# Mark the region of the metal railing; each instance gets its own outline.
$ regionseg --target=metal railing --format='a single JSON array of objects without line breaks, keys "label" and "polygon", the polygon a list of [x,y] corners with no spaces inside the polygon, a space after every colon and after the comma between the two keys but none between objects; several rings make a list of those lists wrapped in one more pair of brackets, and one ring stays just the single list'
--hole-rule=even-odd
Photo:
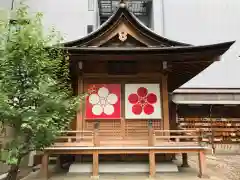
[{"label": "metal railing", "polygon": [[[133,1],[126,1],[127,6],[130,11],[131,12],[138,16],[138,15],[143,16],[149,15],[148,14],[148,5],[149,1],[147,0],[135,0]],[[99,0],[99,9],[100,17],[103,16],[108,17],[112,15],[117,9],[119,6],[119,0]]]}]

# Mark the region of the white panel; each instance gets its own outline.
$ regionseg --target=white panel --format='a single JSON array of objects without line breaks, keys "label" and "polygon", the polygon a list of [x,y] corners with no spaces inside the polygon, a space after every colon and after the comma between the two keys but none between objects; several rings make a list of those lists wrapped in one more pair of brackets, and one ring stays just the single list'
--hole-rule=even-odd
[{"label": "white panel", "polygon": [[161,119],[162,116],[161,111],[161,106],[160,89],[160,85],[158,84],[126,84],[125,87],[125,118],[128,119]]}]

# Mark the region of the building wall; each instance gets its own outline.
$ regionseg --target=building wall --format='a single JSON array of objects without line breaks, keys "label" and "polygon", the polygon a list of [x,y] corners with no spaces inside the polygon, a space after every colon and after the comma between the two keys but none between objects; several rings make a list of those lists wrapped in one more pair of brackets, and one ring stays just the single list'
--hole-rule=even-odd
[{"label": "building wall", "polygon": [[57,30],[61,31],[64,37],[65,41],[70,41],[75,40],[84,36],[87,35],[87,25],[93,25],[95,30],[99,22],[97,17],[98,11],[97,0],[89,0],[94,4],[93,9],[89,10],[88,7],[88,0],[40,0],[42,1],[36,0],[26,0],[26,1],[30,8],[31,12],[43,12],[44,17],[43,18],[43,22],[47,31],[50,27],[54,26]]},{"label": "building wall", "polygon": [[152,0],[152,29],[157,33],[161,35],[164,35],[164,14],[165,10],[164,7],[164,0]]},{"label": "building wall", "polygon": [[[171,39],[196,45],[223,42],[224,41],[237,40],[230,50],[222,57],[222,61],[215,63],[195,78],[183,86],[187,87],[240,87],[240,81],[236,81],[235,77],[240,76],[240,71],[237,70],[240,65],[239,57],[240,41],[239,31],[240,33],[240,1],[238,0],[186,0],[152,0],[153,2],[151,21],[152,29],[161,35],[163,35]],[[94,25],[95,29],[97,28],[98,20],[97,13],[98,15],[97,0],[95,0],[95,6],[93,11],[88,11],[88,0],[26,0],[33,12],[40,11],[44,12],[44,22],[46,29],[52,25],[62,32],[66,41],[74,40],[84,36],[87,34],[87,25]],[[0,7],[11,8],[11,0],[0,0]]]},{"label": "building wall", "polygon": [[211,66],[195,78],[186,84],[185,87],[240,87],[240,81],[236,81],[236,77],[240,76],[240,71],[237,69],[240,65],[239,57],[240,53],[240,38],[239,34],[240,30],[240,0],[183,0],[178,1],[174,0],[164,0],[165,16],[164,26],[165,28],[165,36],[172,39],[198,45],[203,44],[216,43],[226,41],[236,40],[236,42],[228,52],[223,55],[221,63],[220,61]]},{"label": "building wall", "polygon": [[0,3],[0,9],[11,9],[11,1],[9,0],[1,0]]}]

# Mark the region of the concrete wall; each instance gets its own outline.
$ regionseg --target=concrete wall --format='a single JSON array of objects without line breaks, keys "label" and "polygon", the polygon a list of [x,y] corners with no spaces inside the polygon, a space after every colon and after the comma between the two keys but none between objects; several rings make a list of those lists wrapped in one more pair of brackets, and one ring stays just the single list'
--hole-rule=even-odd
[{"label": "concrete wall", "polygon": [[95,30],[97,27],[97,22],[98,24],[97,15],[98,9],[97,4],[97,0],[91,0],[94,5],[94,10],[88,10],[88,0],[26,0],[26,1],[30,8],[32,12],[43,12],[44,15],[43,22],[47,31],[49,27],[54,26],[57,30],[61,31],[64,37],[65,41],[70,41],[75,40],[84,36],[87,35],[87,25],[93,25]]},{"label": "concrete wall", "polygon": [[3,9],[11,9],[11,0],[1,0],[0,3],[0,8]]},{"label": "concrete wall", "polygon": [[164,13],[165,36],[172,39],[198,45],[199,44],[203,44],[216,43],[226,41],[237,40],[234,46],[222,57],[222,61],[214,64],[207,69],[195,78],[185,85],[185,87],[240,87],[240,81],[237,80],[240,75],[239,66],[240,68],[240,58],[238,57],[240,54],[240,0],[165,0],[164,0],[165,14]]},{"label": "concrete wall", "polygon": [[152,22],[151,20],[152,29],[157,33],[161,35],[164,35],[164,25],[163,27],[164,21],[164,11],[165,13],[164,6],[164,1],[162,0],[152,0],[152,17],[151,15]]}]

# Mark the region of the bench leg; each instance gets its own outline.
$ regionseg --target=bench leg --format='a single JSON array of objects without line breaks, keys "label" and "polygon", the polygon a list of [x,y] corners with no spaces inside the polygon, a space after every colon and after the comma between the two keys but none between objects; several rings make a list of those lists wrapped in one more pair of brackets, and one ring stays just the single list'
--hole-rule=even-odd
[{"label": "bench leg", "polygon": [[189,167],[188,161],[188,157],[187,153],[182,153],[182,163],[181,167]]},{"label": "bench leg", "polygon": [[208,178],[208,176],[206,174],[206,161],[205,152],[203,151],[199,151],[201,152],[198,152],[199,168],[199,173],[198,177],[201,178]]},{"label": "bench leg", "polygon": [[42,164],[41,165],[40,174],[42,178],[47,180],[49,177],[48,165],[49,161],[49,154],[45,152],[42,158]]},{"label": "bench leg", "polygon": [[154,178],[156,174],[156,165],[155,156],[155,152],[152,150],[150,150],[149,153],[149,176],[150,178]]},{"label": "bench leg", "polygon": [[92,172],[92,177],[90,178],[94,179],[98,179],[99,177],[99,156],[98,151],[94,151],[93,153],[93,157]]}]

